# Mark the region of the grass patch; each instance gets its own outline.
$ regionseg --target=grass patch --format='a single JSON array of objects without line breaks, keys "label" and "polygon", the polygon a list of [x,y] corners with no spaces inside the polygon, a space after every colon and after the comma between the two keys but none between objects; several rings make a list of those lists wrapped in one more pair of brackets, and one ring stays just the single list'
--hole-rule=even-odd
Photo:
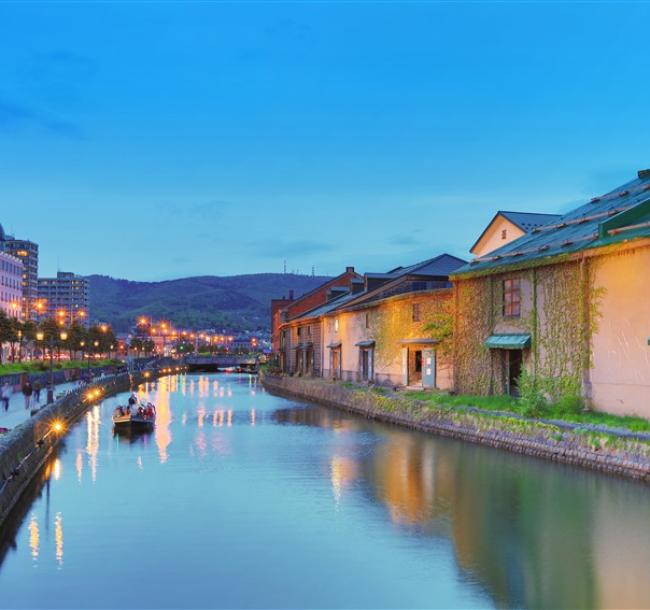
[{"label": "grass patch", "polygon": [[[35,373],[49,371],[49,361],[44,362],[40,361],[20,362],[8,363],[0,365],[0,375],[14,374],[19,373]],[[58,362],[54,361],[54,370],[73,369],[88,368],[88,361],[68,360]],[[103,366],[118,364],[123,364],[118,360],[103,359],[101,360],[92,360],[90,363],[91,368],[95,368]]]},{"label": "grass patch", "polygon": [[[404,393],[410,398],[423,401],[437,406],[458,407],[474,407],[487,410],[512,412],[521,415],[528,416],[525,406],[520,399],[508,396],[447,395],[435,392],[421,391]],[[568,412],[563,406],[551,405],[543,408],[540,413],[539,418],[548,419],[554,419],[581,424],[601,425],[616,428],[623,428],[635,432],[650,432],[650,421],[644,418],[633,416],[619,416],[604,412],[589,411],[575,412]]]}]

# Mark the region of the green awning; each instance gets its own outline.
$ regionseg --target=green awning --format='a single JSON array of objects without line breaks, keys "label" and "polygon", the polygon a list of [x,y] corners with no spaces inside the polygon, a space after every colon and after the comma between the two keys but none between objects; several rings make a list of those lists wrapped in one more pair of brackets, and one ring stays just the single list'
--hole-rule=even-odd
[{"label": "green awning", "polygon": [[531,339],[530,334],[496,334],[488,337],[485,342],[486,347],[493,349],[507,349],[511,350],[516,349],[524,349],[530,347]]}]

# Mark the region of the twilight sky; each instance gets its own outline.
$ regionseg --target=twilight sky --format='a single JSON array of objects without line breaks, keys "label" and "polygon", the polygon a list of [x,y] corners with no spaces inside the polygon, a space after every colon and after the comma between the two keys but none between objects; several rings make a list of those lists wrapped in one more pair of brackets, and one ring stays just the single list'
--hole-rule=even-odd
[{"label": "twilight sky", "polygon": [[650,3],[513,3],[493,3],[126,3],[0,3],[0,221],[7,230],[40,243],[42,275],[61,269],[139,279],[161,279],[191,275],[281,271],[285,257],[289,270],[335,274],[351,263],[359,270],[377,271],[431,257],[445,250],[462,257],[497,209],[545,212],[567,211],[574,203],[633,178],[637,169],[650,166],[650,88],[647,25],[650,21]]}]

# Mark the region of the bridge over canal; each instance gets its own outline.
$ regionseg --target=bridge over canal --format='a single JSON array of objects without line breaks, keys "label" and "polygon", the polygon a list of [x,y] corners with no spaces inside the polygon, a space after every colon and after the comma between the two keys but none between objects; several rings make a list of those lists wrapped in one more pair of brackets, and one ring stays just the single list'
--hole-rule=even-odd
[{"label": "bridge over canal", "polygon": [[190,371],[222,371],[228,369],[235,369],[239,371],[258,373],[259,367],[259,357],[255,356],[221,355],[191,355],[184,358],[184,362]]}]

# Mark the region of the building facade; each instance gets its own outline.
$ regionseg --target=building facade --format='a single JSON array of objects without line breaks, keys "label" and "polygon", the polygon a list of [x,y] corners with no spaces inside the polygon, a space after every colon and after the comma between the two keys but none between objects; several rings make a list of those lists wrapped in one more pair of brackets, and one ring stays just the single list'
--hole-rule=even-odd
[{"label": "building facade", "polygon": [[361,276],[355,272],[354,267],[348,265],[344,272],[298,298],[294,298],[293,291],[289,292],[289,298],[275,299],[271,300],[271,338],[272,352],[287,364],[287,360],[290,355],[287,351],[288,347],[289,331],[285,325],[289,322],[311,310],[319,307],[327,302],[330,290],[338,288],[348,289],[351,281],[355,279],[360,280]]},{"label": "building facade", "polygon": [[22,287],[23,275],[23,265],[20,259],[14,257],[4,252],[0,252],[0,309],[9,317],[23,320],[23,312],[22,299],[23,291]]},{"label": "building facade", "polygon": [[323,376],[343,380],[422,389],[450,389],[453,381],[451,355],[448,348],[433,337],[430,326],[437,317],[449,315],[452,299],[452,290],[448,275],[466,262],[461,259],[445,254],[406,268],[399,268],[383,274],[368,274],[365,278],[367,289],[323,315],[322,324],[322,348]]},{"label": "building facade", "polygon": [[0,250],[20,260],[23,266],[21,285],[22,293],[21,297],[22,311],[24,319],[31,319],[35,317],[38,294],[38,267],[39,249],[37,244],[28,240],[17,239],[13,236],[5,233],[0,224]]},{"label": "building facade", "polygon": [[619,414],[635,414],[650,418],[650,285],[646,280],[650,266],[650,171],[640,171],[637,179],[587,203],[486,256],[478,258],[454,274],[455,324],[454,368],[456,391],[471,394],[520,393],[520,382],[530,378],[552,402],[578,396],[596,409]]},{"label": "building facade", "polygon": [[85,278],[69,272],[58,272],[56,278],[38,278],[38,301],[42,308],[39,316],[49,319],[55,319],[67,325],[76,322],[87,326],[89,320],[89,281]]},{"label": "building facade", "polygon": [[447,312],[452,296],[449,274],[465,264],[463,260],[447,254],[443,254],[407,267],[399,267],[383,273],[368,273],[361,277],[349,276],[347,285],[331,285],[326,293],[324,303],[279,325],[279,347],[280,365],[285,374],[316,376],[393,386],[449,389],[452,378],[450,357],[430,334],[429,326],[434,316]]}]

